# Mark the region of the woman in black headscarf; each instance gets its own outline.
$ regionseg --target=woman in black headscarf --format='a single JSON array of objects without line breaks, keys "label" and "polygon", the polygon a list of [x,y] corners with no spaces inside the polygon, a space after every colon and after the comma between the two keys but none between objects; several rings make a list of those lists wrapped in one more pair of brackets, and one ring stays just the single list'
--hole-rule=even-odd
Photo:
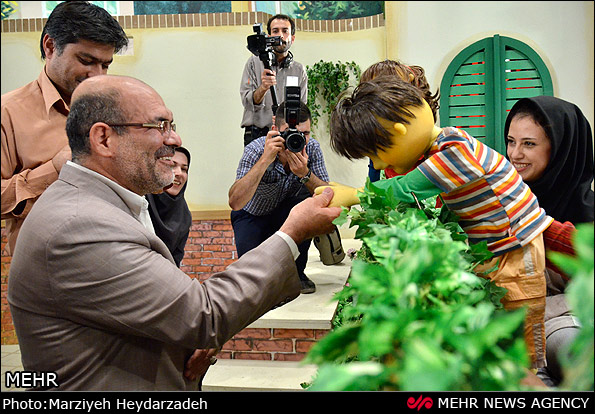
[{"label": "woman in black headscarf", "polygon": [[190,163],[190,154],[188,150],[182,147],[178,147],[173,158],[174,164],[174,182],[172,187],[159,194],[148,194],[146,197],[149,203],[149,211],[153,226],[158,237],[165,243],[172,254],[178,268],[184,256],[184,250],[192,220],[191,214],[184,197],[187,184],[188,170]]},{"label": "woman in black headscarf", "polygon": [[[548,96],[520,99],[512,108],[505,122],[505,137],[507,145],[507,156],[537,198],[540,206],[555,220],[544,233],[545,250],[555,250],[570,254],[574,253],[571,236],[575,230],[574,225],[594,221],[594,195],[591,185],[594,176],[593,145],[591,127],[577,106],[564,100]],[[546,260],[547,293],[545,318],[547,367],[539,369],[538,375],[548,386],[558,386],[563,379],[563,371],[559,362],[559,353],[578,333],[579,328],[566,301],[564,293],[568,277]]]},{"label": "woman in black headscarf", "polygon": [[[581,111],[576,105],[555,97],[545,96],[520,99],[512,108],[506,120],[504,133],[507,143],[507,155],[523,179],[529,186],[548,215],[561,222],[568,221],[575,224],[594,221],[594,195],[591,185],[593,181],[593,143],[591,127]],[[544,132],[550,147],[549,158],[542,160],[545,168],[533,175],[526,176],[539,160],[530,159],[530,153],[535,151],[539,144],[534,136],[516,132],[521,122],[532,122]]]}]

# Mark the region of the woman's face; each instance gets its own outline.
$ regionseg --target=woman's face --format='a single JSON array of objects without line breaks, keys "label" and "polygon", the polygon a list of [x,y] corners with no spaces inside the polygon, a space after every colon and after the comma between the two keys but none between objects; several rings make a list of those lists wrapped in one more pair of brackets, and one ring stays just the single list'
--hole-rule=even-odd
[{"label": "woman's face", "polygon": [[180,151],[176,151],[172,159],[174,165],[173,169],[174,173],[174,178],[173,185],[165,191],[172,196],[177,196],[184,186],[187,181],[188,175],[188,160],[185,154]]},{"label": "woman's face", "polygon": [[551,148],[551,143],[544,130],[531,116],[523,115],[519,116],[517,115],[511,120],[507,138],[507,155],[511,162],[525,182],[535,181],[542,176],[550,160]]}]

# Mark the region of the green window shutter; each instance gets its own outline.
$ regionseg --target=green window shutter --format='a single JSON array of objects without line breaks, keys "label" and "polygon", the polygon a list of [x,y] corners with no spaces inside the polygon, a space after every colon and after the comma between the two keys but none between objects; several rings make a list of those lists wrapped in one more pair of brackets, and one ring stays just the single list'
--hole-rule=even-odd
[{"label": "green window shutter", "polygon": [[462,129],[501,153],[505,153],[505,145],[502,136],[507,113],[517,100],[523,97],[554,94],[550,74],[542,59],[528,46],[514,39],[496,35],[491,38],[485,38],[467,47],[456,56],[446,70],[440,86],[441,97],[440,102],[440,126],[454,126]]}]

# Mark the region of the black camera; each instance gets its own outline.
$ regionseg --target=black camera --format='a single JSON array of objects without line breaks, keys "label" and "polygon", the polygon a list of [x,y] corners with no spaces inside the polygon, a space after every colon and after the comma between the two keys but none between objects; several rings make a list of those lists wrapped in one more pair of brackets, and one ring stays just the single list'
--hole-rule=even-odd
[{"label": "black camera", "polygon": [[247,37],[247,48],[264,63],[265,68],[270,69],[276,62],[273,47],[278,46],[282,44],[282,40],[281,36],[268,36],[264,33],[261,22],[253,25],[253,29],[256,34]]},{"label": "black camera", "polygon": [[[260,59],[266,69],[271,69],[277,62],[273,47],[278,46],[282,44],[282,40],[281,36],[267,36],[263,31],[261,22],[253,25],[253,29],[256,34],[247,37],[247,47],[250,51],[252,53]],[[278,107],[275,89],[273,86],[270,90],[272,101],[272,106],[273,114],[275,114]]]},{"label": "black camera", "polygon": [[296,129],[297,124],[299,123],[300,103],[300,87],[291,85],[289,84],[294,82],[297,86],[297,78],[288,77],[287,85],[285,91],[285,99],[284,103],[285,107],[284,113],[285,119],[289,126],[289,128],[282,132],[281,135],[285,141],[285,147],[289,150],[295,153],[301,152],[306,144],[306,139],[304,134]]}]

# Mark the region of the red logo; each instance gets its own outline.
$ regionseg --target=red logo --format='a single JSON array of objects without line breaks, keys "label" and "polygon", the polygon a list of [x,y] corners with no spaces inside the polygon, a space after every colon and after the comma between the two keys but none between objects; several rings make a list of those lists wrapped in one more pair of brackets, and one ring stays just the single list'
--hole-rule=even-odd
[{"label": "red logo", "polygon": [[433,405],[433,400],[429,397],[423,398],[423,395],[420,395],[418,399],[416,401],[414,397],[409,397],[407,401],[407,405],[409,409],[417,408],[418,412],[421,408],[425,408],[430,409]]}]

